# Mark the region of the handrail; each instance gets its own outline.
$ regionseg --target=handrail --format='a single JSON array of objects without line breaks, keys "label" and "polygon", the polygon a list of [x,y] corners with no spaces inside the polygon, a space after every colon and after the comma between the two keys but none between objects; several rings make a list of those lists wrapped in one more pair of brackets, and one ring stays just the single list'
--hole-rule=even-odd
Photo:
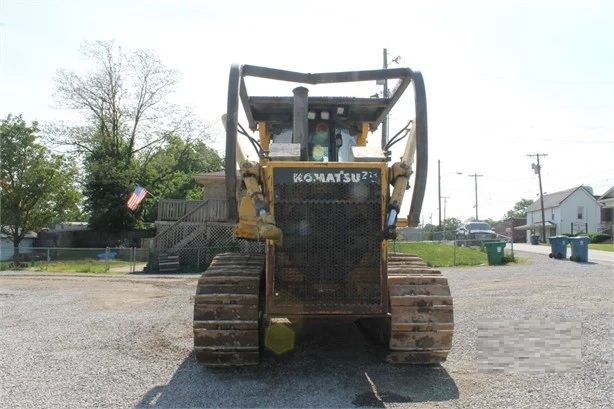
[{"label": "handrail", "polygon": [[[187,213],[166,229],[155,236],[152,241],[153,241],[155,248],[158,248],[158,244],[159,240],[163,235],[170,234],[170,231],[175,227],[188,220],[191,216],[209,203],[209,199],[205,199],[200,205],[194,208],[194,209]],[[206,220],[203,222],[206,223]]]}]

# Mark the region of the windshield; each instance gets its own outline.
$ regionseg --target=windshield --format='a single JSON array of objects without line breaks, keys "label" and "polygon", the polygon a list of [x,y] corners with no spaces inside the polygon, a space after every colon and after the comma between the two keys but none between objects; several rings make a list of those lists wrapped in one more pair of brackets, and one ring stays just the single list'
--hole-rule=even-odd
[{"label": "windshield", "polygon": [[471,223],[467,225],[467,228],[470,230],[492,230],[491,226],[489,224],[485,223]]}]

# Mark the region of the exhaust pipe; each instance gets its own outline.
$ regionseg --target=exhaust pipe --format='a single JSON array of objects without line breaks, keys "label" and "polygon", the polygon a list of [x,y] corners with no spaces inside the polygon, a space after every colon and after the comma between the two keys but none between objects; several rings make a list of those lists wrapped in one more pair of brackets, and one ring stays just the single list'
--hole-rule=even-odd
[{"label": "exhaust pipe", "polygon": [[298,87],[293,90],[294,97],[293,104],[293,137],[292,139],[293,143],[299,143],[301,147],[300,151],[301,153],[301,161],[306,161],[308,157],[308,89],[304,87]]}]

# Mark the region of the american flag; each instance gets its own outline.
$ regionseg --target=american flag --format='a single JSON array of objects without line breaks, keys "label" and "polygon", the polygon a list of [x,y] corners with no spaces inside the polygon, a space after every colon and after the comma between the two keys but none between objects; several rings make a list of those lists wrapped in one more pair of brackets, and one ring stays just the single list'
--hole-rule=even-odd
[{"label": "american flag", "polygon": [[129,209],[134,211],[149,192],[144,188],[141,186],[137,184],[135,190],[130,195],[127,202],[127,206]]}]

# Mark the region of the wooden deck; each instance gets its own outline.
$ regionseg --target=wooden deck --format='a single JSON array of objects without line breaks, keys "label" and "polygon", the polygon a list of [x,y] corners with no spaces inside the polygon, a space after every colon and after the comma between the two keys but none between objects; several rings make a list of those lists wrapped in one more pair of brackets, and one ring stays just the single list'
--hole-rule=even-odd
[{"label": "wooden deck", "polygon": [[[188,215],[182,222],[192,222],[199,223],[207,221],[224,221],[226,218],[226,199],[191,200],[169,199],[161,199],[158,205],[158,214],[157,221],[177,221]],[[207,206],[202,206],[204,202],[208,202]],[[199,210],[193,211],[200,206]]]}]

